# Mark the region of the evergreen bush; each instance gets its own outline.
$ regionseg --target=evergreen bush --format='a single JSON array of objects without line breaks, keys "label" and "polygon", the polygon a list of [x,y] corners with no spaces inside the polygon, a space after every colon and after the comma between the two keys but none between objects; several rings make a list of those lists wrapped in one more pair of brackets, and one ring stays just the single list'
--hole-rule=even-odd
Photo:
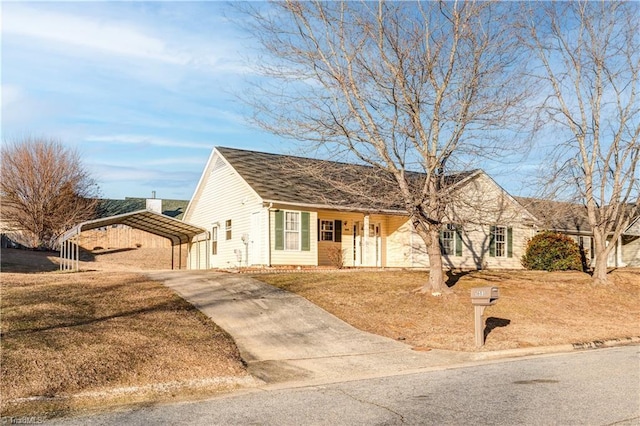
[{"label": "evergreen bush", "polygon": [[536,235],[528,242],[525,254],[521,260],[524,267],[531,270],[561,271],[568,270],[583,270],[579,246],[574,240],[567,236],[562,234],[549,231],[545,231]]}]

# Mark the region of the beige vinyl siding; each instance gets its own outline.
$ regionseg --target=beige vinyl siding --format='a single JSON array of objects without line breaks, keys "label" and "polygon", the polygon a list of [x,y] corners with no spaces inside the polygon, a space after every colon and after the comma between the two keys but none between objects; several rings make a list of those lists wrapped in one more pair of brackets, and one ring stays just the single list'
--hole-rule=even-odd
[{"label": "beige vinyl siding", "polygon": [[386,266],[391,267],[403,267],[424,266],[422,265],[414,265],[413,253],[418,247],[414,245],[413,239],[416,238],[420,239],[417,234],[413,235],[410,224],[406,217],[398,216],[392,216],[387,219],[387,230],[388,234],[386,240]]},{"label": "beige vinyl siding", "polygon": [[622,261],[629,267],[640,267],[640,237],[623,237],[622,256]]},{"label": "beige vinyl siding", "polygon": [[[318,246],[317,241],[317,212],[310,211],[309,224],[310,250],[275,250],[275,211],[280,206],[274,205],[269,213],[270,235],[271,265],[278,266],[276,265],[288,266],[292,265],[307,266],[318,266],[317,250]],[[300,212],[308,210],[297,210],[293,208],[283,206],[280,210],[287,211]]]},{"label": "beige vinyl siding", "polygon": [[[316,227],[316,231],[310,236],[317,241],[317,254],[319,266],[335,266],[329,256],[332,249],[338,250],[342,250],[343,262],[344,266],[353,266],[353,252],[352,248],[353,242],[353,228],[354,218],[359,216],[355,214],[332,211],[322,210],[317,212]],[[318,241],[318,231],[317,226],[318,222],[323,220],[334,221],[341,220],[341,242]],[[334,228],[334,239],[336,230]]]},{"label": "beige vinyl siding", "polygon": [[[460,224],[462,228],[462,256],[443,256],[444,268],[467,269],[497,268],[502,269],[522,269],[520,259],[525,249],[527,241],[534,235],[533,219],[523,208],[484,174],[480,174],[454,194],[454,201],[449,209],[444,223]],[[399,267],[429,267],[429,261],[425,243],[413,229],[407,218],[389,219],[390,233],[387,240],[388,266]],[[493,257],[489,254],[491,225],[503,226],[512,229],[512,257]]]},{"label": "beige vinyl siding", "polygon": [[[466,228],[462,232],[462,256],[443,256],[443,266],[447,269],[522,269],[520,260],[527,242],[531,234],[531,228],[505,225],[511,227],[513,232],[512,249],[512,257],[492,257],[489,252],[490,240],[490,226],[478,226]],[[429,261],[424,241],[414,232],[412,232],[411,243],[412,252],[410,256],[412,267],[429,267]],[[398,262],[395,266],[407,266]]]},{"label": "beige vinyl siding", "polygon": [[[262,201],[257,195],[235,171],[221,158],[215,153],[211,160],[202,183],[202,189],[192,203],[186,216],[185,221],[202,227],[210,231],[215,222],[218,226],[218,255],[212,255],[210,241],[208,245],[207,254],[210,258],[209,267],[214,268],[226,268],[244,266],[246,261],[246,247],[242,240],[242,235],[250,233],[251,212],[263,210]],[[231,240],[226,240],[225,224],[227,220],[232,220],[232,236]],[[241,253],[241,263],[237,260],[236,249]],[[190,255],[195,255],[193,248]]]}]

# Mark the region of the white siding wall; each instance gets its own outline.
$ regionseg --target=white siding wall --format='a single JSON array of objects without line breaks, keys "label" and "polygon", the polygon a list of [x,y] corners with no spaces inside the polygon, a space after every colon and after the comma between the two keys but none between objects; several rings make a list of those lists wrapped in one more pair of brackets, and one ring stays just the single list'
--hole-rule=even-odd
[{"label": "white siding wall", "polygon": [[[534,234],[533,221],[523,208],[514,201],[486,175],[481,174],[466,185],[455,195],[447,214],[449,218],[446,222],[462,225],[462,256],[443,256],[444,267],[465,269],[486,268],[495,268],[518,269],[522,268],[520,261],[528,241]],[[390,218],[388,223],[392,225],[387,239],[388,249],[388,259],[387,266],[400,267],[429,267],[429,261],[424,241],[412,229],[411,225],[406,218]],[[491,257],[489,252],[491,224],[512,228],[512,257]]]},{"label": "white siding wall", "polygon": [[[250,234],[251,214],[257,211],[263,211],[262,201],[237,174],[234,170],[215,154],[210,163],[209,169],[204,172],[208,174],[203,180],[201,191],[193,201],[185,221],[202,227],[210,231],[215,223],[218,227],[218,255],[211,255],[211,241],[207,243],[207,254],[210,258],[209,267],[214,268],[223,268],[244,266],[246,261],[246,247],[242,240],[242,234]],[[229,218],[232,222],[232,238],[227,241],[225,223]],[[195,256],[196,250],[195,243],[190,250],[191,256]],[[241,265],[235,252],[239,251],[241,255]],[[205,268],[206,262],[201,262],[200,268]],[[190,266],[194,266],[194,262],[190,261]]]},{"label": "white siding wall", "polygon": [[416,238],[421,239],[417,235],[412,233],[411,225],[406,217],[394,216],[388,218],[388,234],[386,240],[386,266],[391,267],[402,267],[425,266],[420,264],[415,264],[414,257],[414,251],[415,249],[413,240]]},{"label": "white siding wall", "polygon": [[[640,267],[640,237],[631,237],[626,241],[623,240],[626,244],[623,245],[622,250],[622,259],[625,264],[630,267]],[[632,240],[631,238],[636,238]]]},{"label": "white siding wall", "polygon": [[301,210],[289,207],[274,205],[269,216],[270,229],[271,261],[271,265],[282,265],[317,266],[318,262],[317,249],[318,251],[317,236],[317,213],[313,211],[309,211],[310,215],[310,230],[309,234],[310,242],[310,251],[298,250],[275,250],[275,209],[280,209],[284,211],[295,211],[299,212],[308,210]]}]

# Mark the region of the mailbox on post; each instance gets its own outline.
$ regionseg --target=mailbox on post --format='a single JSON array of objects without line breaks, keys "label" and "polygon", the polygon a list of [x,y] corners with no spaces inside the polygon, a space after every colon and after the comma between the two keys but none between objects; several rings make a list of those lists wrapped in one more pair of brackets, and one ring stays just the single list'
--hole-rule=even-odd
[{"label": "mailbox on post", "polygon": [[484,333],[482,317],[485,308],[495,304],[499,298],[499,291],[498,287],[478,287],[471,289],[471,301],[474,308],[475,330],[475,339],[476,347],[479,348],[484,345]]},{"label": "mailbox on post", "polygon": [[471,293],[472,304],[475,306],[489,306],[494,305],[499,297],[499,291],[498,287],[480,287],[476,288],[472,288]]}]

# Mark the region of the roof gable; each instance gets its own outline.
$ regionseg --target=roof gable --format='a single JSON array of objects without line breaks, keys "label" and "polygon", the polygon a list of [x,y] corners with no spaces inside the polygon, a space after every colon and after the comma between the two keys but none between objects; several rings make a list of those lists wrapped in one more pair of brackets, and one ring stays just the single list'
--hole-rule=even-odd
[{"label": "roof gable", "polygon": [[632,220],[630,224],[627,228],[624,233],[625,235],[640,236],[640,216]]}]

